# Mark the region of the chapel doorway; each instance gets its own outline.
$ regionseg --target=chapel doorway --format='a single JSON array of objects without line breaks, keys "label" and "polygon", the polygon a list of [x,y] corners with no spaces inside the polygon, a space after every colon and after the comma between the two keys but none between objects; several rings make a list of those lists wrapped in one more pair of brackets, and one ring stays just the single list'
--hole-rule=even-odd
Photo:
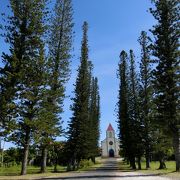
[{"label": "chapel doorway", "polygon": [[111,149],[109,151],[109,157],[114,157],[114,151],[115,150]]}]

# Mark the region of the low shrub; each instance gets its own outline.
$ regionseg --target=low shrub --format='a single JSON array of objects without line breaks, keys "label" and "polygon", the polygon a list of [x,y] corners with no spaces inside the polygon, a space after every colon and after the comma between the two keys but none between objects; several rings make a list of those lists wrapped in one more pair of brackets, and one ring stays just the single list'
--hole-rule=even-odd
[{"label": "low shrub", "polygon": [[81,160],[80,163],[79,167],[80,169],[89,167],[93,165],[93,162],[90,160]]}]

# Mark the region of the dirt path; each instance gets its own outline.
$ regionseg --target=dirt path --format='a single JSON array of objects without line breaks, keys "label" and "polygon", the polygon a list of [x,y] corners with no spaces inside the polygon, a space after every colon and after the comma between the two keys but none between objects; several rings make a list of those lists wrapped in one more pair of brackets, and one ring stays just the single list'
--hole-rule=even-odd
[{"label": "dirt path", "polygon": [[46,178],[46,180],[86,180],[126,180],[170,180],[170,178],[162,177],[161,177],[157,175],[142,174],[137,172],[123,172],[119,171],[118,164],[118,159],[111,158],[113,159],[108,159],[104,160],[103,165],[103,166],[95,170],[90,171],[86,172],[77,173],[73,172],[68,174],[63,177],[58,177]]}]

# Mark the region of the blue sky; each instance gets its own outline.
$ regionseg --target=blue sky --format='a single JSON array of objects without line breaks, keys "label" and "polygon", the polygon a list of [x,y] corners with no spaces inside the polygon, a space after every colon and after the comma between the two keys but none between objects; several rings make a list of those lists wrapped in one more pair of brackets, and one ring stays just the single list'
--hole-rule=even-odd
[{"label": "blue sky", "polygon": [[[115,111],[117,101],[119,80],[117,78],[117,71],[120,51],[123,50],[129,51],[130,49],[134,50],[137,59],[139,59],[140,53],[140,48],[137,40],[142,30],[148,31],[155,22],[151,14],[146,11],[152,6],[149,0],[73,0],[74,14],[74,21],[75,25],[74,29],[75,33],[74,46],[74,57],[71,64],[72,73],[71,78],[67,84],[66,96],[73,96],[72,92],[74,88],[73,84],[74,84],[76,78],[76,74],[79,63],[82,33],[81,27],[84,21],[89,22],[89,47],[90,49],[89,56],[94,65],[94,75],[98,77],[99,81],[101,101],[101,140],[105,139],[105,132],[109,123],[111,123],[117,134],[117,119]],[[69,109],[70,104],[72,104],[70,98],[66,98],[64,105],[64,112],[62,116],[64,122],[62,127],[67,128],[67,122],[71,116],[71,112]],[[0,42],[0,55],[3,51],[8,52],[8,47],[1,37]],[[0,0],[0,13],[7,11],[6,4],[9,0]]]}]

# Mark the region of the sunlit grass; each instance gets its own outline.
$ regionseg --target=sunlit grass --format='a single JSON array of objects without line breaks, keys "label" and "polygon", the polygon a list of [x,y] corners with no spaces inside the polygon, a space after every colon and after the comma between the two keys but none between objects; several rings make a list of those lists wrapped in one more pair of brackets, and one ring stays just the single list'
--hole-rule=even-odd
[{"label": "sunlit grass", "polygon": [[180,173],[176,172],[175,173],[176,167],[175,161],[167,161],[166,164],[166,169],[159,169],[159,162],[153,162],[155,161],[151,162],[150,166],[151,168],[147,170],[146,169],[146,163],[144,162],[142,162],[142,170],[139,171],[141,172],[151,174],[157,174],[165,176],[169,176],[174,177],[172,176],[176,177],[180,177]]},{"label": "sunlit grass", "polygon": [[[141,163],[142,167],[142,170],[136,170],[137,172],[141,172],[141,173],[157,175],[168,176],[180,177],[180,173],[176,172],[175,171],[175,161],[167,161],[166,164],[166,169],[158,169],[159,167],[159,162],[157,161],[152,161],[150,164],[150,168],[148,169],[146,169],[146,163],[144,162]],[[119,167],[120,167],[120,171],[133,171],[130,167],[129,165],[128,165],[124,162],[120,162]],[[138,167],[137,165],[136,163],[136,167]]]},{"label": "sunlit grass", "polygon": [[[9,179],[7,180],[16,179],[24,179],[35,178],[52,177],[60,177],[62,174],[63,171],[63,176],[65,176],[69,174],[69,172],[66,172],[66,167],[62,166],[57,166],[58,173],[54,173],[54,167],[47,167],[47,169],[46,173],[40,173],[40,167],[34,166],[28,166],[27,169],[27,175],[23,176],[20,176],[21,168],[21,167],[19,164],[18,166],[4,167],[0,167],[0,179]],[[94,164],[91,162],[90,162],[86,164],[85,162],[85,166],[81,167],[77,172],[87,171],[98,168],[99,167],[102,165],[101,160],[101,158],[97,158],[96,160],[96,164]]]},{"label": "sunlit grass", "polygon": [[150,169],[146,170],[146,163],[144,162],[142,162],[142,170],[149,171],[155,171],[160,173],[163,172],[171,172],[175,171],[175,161],[168,161],[164,164],[166,164],[166,169],[161,169],[160,171],[159,166],[159,162],[158,161],[154,161],[150,163]]},{"label": "sunlit grass", "polygon": [[[4,167],[0,167],[0,176],[15,176],[20,175],[21,170],[21,166],[19,164],[18,166]],[[27,174],[36,174],[40,173],[40,167],[32,166],[28,166],[27,169]],[[57,168],[59,172],[64,172],[66,169],[66,167],[60,166],[57,167]],[[47,173],[49,173],[53,172],[54,168],[53,166],[51,167],[47,167]]]}]

